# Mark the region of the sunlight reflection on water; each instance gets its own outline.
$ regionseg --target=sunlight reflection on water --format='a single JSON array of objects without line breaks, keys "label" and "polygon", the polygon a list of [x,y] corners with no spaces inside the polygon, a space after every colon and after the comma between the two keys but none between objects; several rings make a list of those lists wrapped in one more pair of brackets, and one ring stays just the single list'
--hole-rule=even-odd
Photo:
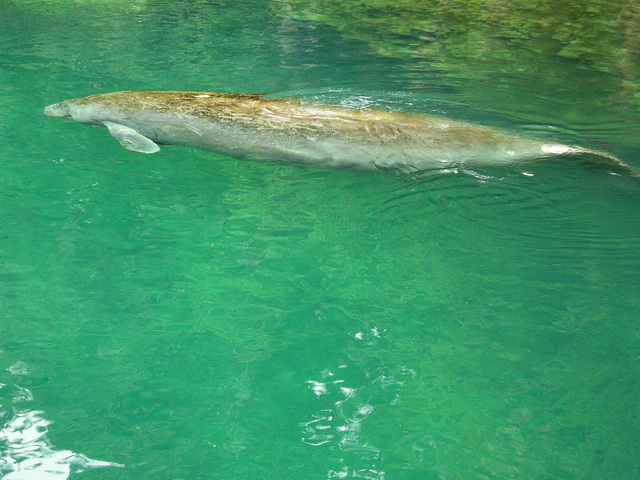
[{"label": "sunlight reflection on water", "polygon": [[[383,364],[374,369],[367,371],[364,378],[356,384],[351,377],[355,365],[342,364],[336,368],[320,371],[318,380],[307,380],[308,387],[318,399],[323,407],[312,415],[312,419],[301,424],[303,431],[302,442],[310,446],[326,448],[334,452],[340,452],[341,457],[335,466],[328,471],[327,478],[359,478],[371,480],[382,480],[386,477],[382,465],[382,451],[364,432],[362,426],[367,422],[377,409],[395,405],[405,382],[394,377]],[[375,327],[356,333],[353,337],[357,343],[367,347],[375,344],[376,340],[382,338],[385,332]],[[413,376],[413,371],[403,368],[402,375]]]},{"label": "sunlight reflection on water", "polygon": [[[46,436],[49,426],[52,422],[43,417],[44,412],[39,410],[22,409],[15,411],[12,415],[0,406],[0,416],[9,416],[0,429],[0,477],[6,480],[63,480],[68,478],[72,472],[81,472],[87,469],[102,467],[123,467],[123,465],[112,462],[94,460],[70,450],[58,450],[48,442]],[[0,401],[8,398],[11,403],[20,403],[32,401],[34,397],[28,389],[13,385],[6,385],[0,384]],[[13,375],[23,375],[27,373],[27,365],[23,362],[17,362],[6,370]]]}]

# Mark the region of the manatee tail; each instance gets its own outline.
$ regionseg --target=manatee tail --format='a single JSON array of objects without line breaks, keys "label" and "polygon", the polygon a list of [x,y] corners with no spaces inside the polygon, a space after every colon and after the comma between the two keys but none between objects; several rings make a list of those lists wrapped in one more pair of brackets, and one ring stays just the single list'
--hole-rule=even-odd
[{"label": "manatee tail", "polygon": [[571,146],[567,151],[562,153],[569,155],[588,166],[594,168],[602,168],[610,170],[611,173],[632,176],[640,178],[640,170],[629,165],[619,158],[609,153],[585,148],[577,146]]}]

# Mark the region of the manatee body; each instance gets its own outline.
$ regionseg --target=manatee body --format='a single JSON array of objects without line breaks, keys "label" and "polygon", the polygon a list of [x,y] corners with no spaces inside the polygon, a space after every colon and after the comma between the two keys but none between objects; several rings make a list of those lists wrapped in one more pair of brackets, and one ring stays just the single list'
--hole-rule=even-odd
[{"label": "manatee body", "polygon": [[623,169],[631,169],[621,161],[608,154],[560,144],[543,142],[506,135],[489,128],[467,124],[446,119],[379,110],[352,110],[334,106],[325,106],[282,98],[266,98],[261,95],[253,95],[190,91],[124,91],[90,96],[50,105],[43,112],[48,115],[106,127],[125,149],[145,153],[154,153],[160,150],[158,144],[180,145],[218,152],[237,158],[343,170],[412,172],[446,168],[500,165],[567,155],[576,156],[586,154]]}]

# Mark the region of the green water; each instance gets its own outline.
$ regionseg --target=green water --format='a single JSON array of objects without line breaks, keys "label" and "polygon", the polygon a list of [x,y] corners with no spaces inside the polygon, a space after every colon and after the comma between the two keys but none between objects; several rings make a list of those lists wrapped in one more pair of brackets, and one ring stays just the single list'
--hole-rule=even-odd
[{"label": "green water", "polygon": [[460,78],[437,69],[418,68],[405,58],[384,57],[327,25],[285,15],[289,2],[117,1],[5,0],[0,7],[0,475],[8,480],[95,479],[237,480],[354,478],[378,480],[412,479],[640,479],[640,191],[637,181],[566,161],[436,175],[417,180],[381,175],[325,171],[239,161],[212,153],[168,146],[152,157],[125,151],[103,130],[43,116],[43,106],[69,98],[124,89],[190,89],[298,95],[324,102],[444,115],[609,151],[640,168],[640,120],[631,100],[611,104],[606,74],[559,58],[536,57],[536,73],[548,68],[571,82],[544,86],[526,67],[516,74]]}]

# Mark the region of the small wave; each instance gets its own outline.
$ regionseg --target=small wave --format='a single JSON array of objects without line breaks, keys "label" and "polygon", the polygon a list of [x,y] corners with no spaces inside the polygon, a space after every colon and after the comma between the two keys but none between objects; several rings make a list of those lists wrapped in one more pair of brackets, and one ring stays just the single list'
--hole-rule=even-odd
[{"label": "small wave", "polygon": [[640,264],[640,224],[635,213],[640,202],[636,191],[619,187],[615,177],[603,172],[586,172],[579,164],[564,168],[558,163],[551,164],[531,166],[530,170],[512,171],[495,169],[483,171],[453,170],[446,173],[426,175],[417,179],[409,179],[388,193],[379,205],[380,215],[389,221],[398,223],[421,217],[428,225],[431,232],[456,241],[482,236],[501,240],[513,247],[533,253],[562,253],[590,251],[592,255],[615,257]]},{"label": "small wave", "polygon": [[[87,469],[103,467],[124,467],[118,463],[95,460],[69,450],[57,450],[45,439],[51,422],[43,417],[43,412],[38,410],[21,410],[11,416],[0,428],[0,477],[4,480],[65,480],[74,472],[81,472]],[[33,397],[30,391],[22,387],[4,385],[0,384],[1,397],[9,397],[12,403],[18,403],[32,401]],[[22,362],[18,362],[22,372],[26,370],[26,366]],[[0,410],[0,418],[9,412]]]},{"label": "small wave", "polygon": [[18,414],[5,424],[0,433],[0,447],[2,455],[0,459],[0,470],[3,474],[3,480],[56,480],[67,479],[73,470],[78,473],[89,468],[106,467],[124,467],[117,463],[94,460],[68,450],[55,450],[44,438],[50,422],[41,416],[43,412],[39,411],[26,411]]},{"label": "small wave", "polygon": [[[335,368],[327,368],[318,373],[318,377],[307,381],[307,387],[322,407],[313,414],[310,419],[300,425],[303,431],[302,442],[309,446],[329,449],[334,452],[340,452],[341,459],[327,473],[327,478],[356,478],[372,480],[384,480],[385,476],[383,465],[382,451],[370,437],[367,426],[372,420],[372,416],[381,415],[380,409],[385,409],[396,405],[405,380],[416,374],[404,366],[394,376],[384,364],[365,355],[364,364],[354,358]],[[387,331],[372,327],[350,334],[353,347],[358,351],[367,351],[371,347],[379,348]]]}]

